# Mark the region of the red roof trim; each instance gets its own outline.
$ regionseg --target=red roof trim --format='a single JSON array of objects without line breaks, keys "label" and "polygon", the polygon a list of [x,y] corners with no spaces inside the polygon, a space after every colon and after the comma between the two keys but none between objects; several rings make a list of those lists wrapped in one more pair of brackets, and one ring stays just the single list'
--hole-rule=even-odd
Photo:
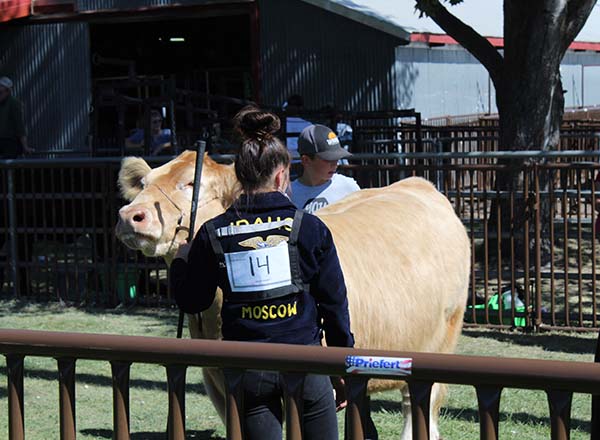
[{"label": "red roof trim", "polygon": [[[457,45],[458,43],[454,39],[447,35],[443,34],[417,33],[412,33],[410,38],[411,42],[422,42],[433,46],[438,45]],[[570,50],[584,50],[600,52],[600,42],[580,42],[574,41],[569,47]],[[495,37],[485,37],[494,47],[504,48],[503,38]]]},{"label": "red roof trim", "polygon": [[0,22],[6,22],[15,19],[29,16],[31,13],[31,0],[0,0]]}]

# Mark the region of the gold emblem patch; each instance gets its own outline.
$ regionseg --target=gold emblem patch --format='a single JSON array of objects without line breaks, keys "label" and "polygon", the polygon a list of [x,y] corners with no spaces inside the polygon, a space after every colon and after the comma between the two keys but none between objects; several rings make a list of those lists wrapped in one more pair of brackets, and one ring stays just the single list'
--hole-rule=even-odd
[{"label": "gold emblem patch", "polygon": [[283,242],[288,241],[288,237],[279,235],[268,235],[265,241],[262,237],[258,237],[260,236],[250,238],[237,243],[241,246],[250,248],[255,249],[260,249],[274,247],[278,245]]}]

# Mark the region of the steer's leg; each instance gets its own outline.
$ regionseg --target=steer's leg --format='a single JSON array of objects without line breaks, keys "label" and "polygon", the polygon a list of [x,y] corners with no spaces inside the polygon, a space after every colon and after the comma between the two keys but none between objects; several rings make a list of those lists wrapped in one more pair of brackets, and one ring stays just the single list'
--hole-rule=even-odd
[{"label": "steer's leg", "polygon": [[438,424],[439,414],[447,392],[447,386],[444,384],[434,383],[431,391],[430,408],[430,440],[438,440],[440,437],[439,433]]},{"label": "steer's leg", "polygon": [[[430,440],[439,440],[438,418],[440,409],[445,397],[446,391],[446,385],[434,383],[431,390],[430,403],[430,424],[429,428],[430,434]],[[401,436],[401,440],[412,440],[412,420],[410,395],[409,393],[408,386],[402,388],[402,412],[405,423]]]},{"label": "steer's leg", "polygon": [[204,385],[208,396],[224,424],[225,422],[225,401],[224,378],[222,370],[215,368],[203,368],[202,372],[203,372]]},{"label": "steer's leg", "polygon": [[404,420],[404,425],[401,437],[402,440],[412,440],[412,425],[411,404],[409,390],[407,384],[401,389],[402,395],[402,413]]}]

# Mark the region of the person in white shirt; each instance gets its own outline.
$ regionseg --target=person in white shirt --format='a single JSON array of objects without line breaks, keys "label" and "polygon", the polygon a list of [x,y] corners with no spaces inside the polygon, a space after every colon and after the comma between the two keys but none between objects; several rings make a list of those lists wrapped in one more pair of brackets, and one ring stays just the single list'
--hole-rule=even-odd
[{"label": "person in white shirt", "polygon": [[350,157],[351,153],[342,148],[336,134],[329,128],[323,125],[310,125],[303,130],[298,139],[298,150],[303,168],[303,174],[291,183],[290,192],[290,198],[297,208],[312,213],[343,198],[353,192],[361,190],[355,180],[349,177],[336,173],[338,161]]}]

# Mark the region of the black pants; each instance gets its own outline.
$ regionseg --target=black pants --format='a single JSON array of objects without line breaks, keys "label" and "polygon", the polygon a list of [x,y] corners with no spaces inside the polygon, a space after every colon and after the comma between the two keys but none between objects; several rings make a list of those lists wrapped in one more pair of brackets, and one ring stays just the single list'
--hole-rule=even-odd
[{"label": "black pants", "polygon": [[[243,424],[246,440],[282,440],[283,405],[282,405],[283,391],[280,374],[276,372],[262,371],[246,371],[243,381],[244,403],[244,419]],[[303,422],[304,438],[311,440],[338,440],[337,420],[332,386],[329,377],[318,375],[307,375],[304,382],[303,393],[304,404],[303,413]],[[229,372],[225,371],[226,379]]]}]

